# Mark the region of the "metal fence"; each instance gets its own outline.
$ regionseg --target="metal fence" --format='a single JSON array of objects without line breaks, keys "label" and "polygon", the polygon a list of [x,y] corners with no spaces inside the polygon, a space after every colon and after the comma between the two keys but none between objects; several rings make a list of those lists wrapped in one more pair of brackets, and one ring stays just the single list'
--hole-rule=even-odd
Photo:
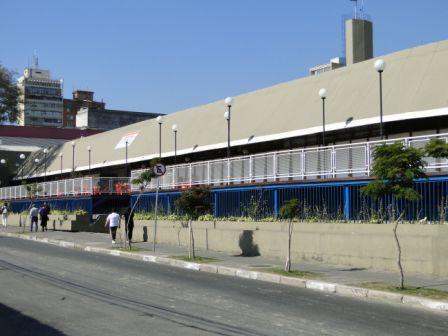
[{"label": "metal fence", "polygon": [[33,197],[58,197],[71,196],[113,194],[128,194],[130,191],[130,178],[122,177],[117,178],[113,177],[82,177],[80,178],[68,179],[56,181],[45,182],[34,184],[23,185],[10,187],[0,188],[0,200],[6,200],[23,199]]},{"label": "metal fence", "polygon": [[[448,133],[359,143],[345,144],[322,147],[306,148],[235,157],[228,159],[222,159],[168,166],[165,175],[160,178],[160,187],[165,190],[186,188],[196,185],[205,185],[214,186],[250,184],[256,183],[339,178],[361,178],[370,176],[375,148],[382,144],[400,142],[407,146],[422,148],[433,138],[439,138],[448,143]],[[131,172],[131,178],[91,177],[78,178],[40,183],[34,186],[21,186],[0,188],[0,200],[23,199],[31,196],[44,197],[83,195],[118,194],[127,194],[132,191],[139,191],[141,186],[129,183],[145,170],[135,170]],[[425,158],[427,173],[448,172],[448,159]],[[154,178],[144,189],[153,191],[157,186]]]},{"label": "metal fence", "polygon": [[[323,147],[305,148],[252,155],[170,166],[167,167],[166,174],[160,178],[160,188],[165,189],[185,188],[195,185],[208,185],[212,186],[259,183],[266,182],[278,182],[292,180],[320,179],[357,177],[361,178],[370,176],[375,148],[383,144],[400,142],[407,146],[422,148],[433,138],[438,138],[448,142],[448,134],[440,134],[358,143],[336,145]],[[425,157],[427,172],[448,172],[448,160]],[[131,180],[138,177],[144,170],[133,170],[131,174]],[[151,190],[156,188],[156,181],[152,180],[144,189]],[[131,190],[136,191],[140,189],[139,185],[132,184]]]}]

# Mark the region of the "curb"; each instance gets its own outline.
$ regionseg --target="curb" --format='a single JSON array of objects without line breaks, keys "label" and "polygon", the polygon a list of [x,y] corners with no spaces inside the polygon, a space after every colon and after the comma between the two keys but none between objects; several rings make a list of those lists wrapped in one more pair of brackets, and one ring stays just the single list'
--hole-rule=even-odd
[{"label": "curb", "polygon": [[164,257],[113,250],[97,247],[93,247],[75,243],[31,236],[21,234],[0,232],[0,236],[4,236],[39,242],[89,252],[104,254],[136,260],[192,270],[202,272],[224,275],[285,285],[302,288],[345,296],[368,299],[385,302],[394,303],[398,303],[412,307],[422,307],[439,311],[448,312],[448,301],[438,301],[419,297],[357,287],[300,278],[290,277],[269,273],[248,270],[212,264],[203,264],[185,261]]}]

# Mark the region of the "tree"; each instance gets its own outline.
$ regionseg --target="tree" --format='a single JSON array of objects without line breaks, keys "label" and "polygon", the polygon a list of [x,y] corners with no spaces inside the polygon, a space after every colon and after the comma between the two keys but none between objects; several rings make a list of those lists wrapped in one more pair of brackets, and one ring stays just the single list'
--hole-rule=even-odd
[{"label": "tree", "polygon": [[19,90],[14,80],[14,73],[5,68],[0,65],[0,123],[6,123],[4,122],[12,123],[16,122],[18,117]]},{"label": "tree", "polygon": [[[140,192],[134,204],[131,209],[130,215],[128,221],[125,225],[125,234],[127,238],[127,230],[129,223],[129,221],[136,208],[143,193],[146,188],[150,183],[152,179],[153,178],[157,176],[154,172],[154,166],[159,163],[160,163],[160,159],[158,158],[154,158],[156,159],[152,159],[149,163],[149,168],[141,173],[138,177],[132,180],[131,183],[139,185]],[[130,243],[129,246],[130,248]]]},{"label": "tree", "polygon": [[448,145],[445,140],[444,142],[442,139],[434,138],[426,144],[425,148],[425,152],[428,157],[439,158],[448,158]]},{"label": "tree", "polygon": [[[380,199],[389,196],[399,199],[403,199],[407,201],[413,201],[418,200],[421,196],[418,192],[413,189],[414,179],[426,177],[424,170],[425,164],[423,159],[424,151],[411,147],[406,147],[401,143],[395,143],[393,144],[385,144],[378,147],[374,153],[374,160],[372,174],[375,179],[361,189],[362,193],[375,199]],[[395,221],[393,231],[397,249],[397,263],[400,273],[400,288],[404,290],[404,274],[401,262],[401,247],[397,233],[398,224],[402,219],[406,210],[405,208],[400,215]]]},{"label": "tree", "polygon": [[176,201],[176,206],[186,215],[188,219],[189,237],[189,259],[195,259],[194,237],[192,223],[193,220],[197,220],[199,216],[203,215],[209,212],[212,207],[210,203],[210,196],[209,188],[200,186],[202,187],[194,187],[191,189],[183,192],[180,197]]},{"label": "tree", "polygon": [[294,219],[298,217],[299,209],[299,203],[298,199],[291,199],[284,204],[280,209],[280,216],[283,218],[288,220],[288,244],[287,257],[285,265],[285,271],[290,272],[291,270],[291,245],[293,229],[293,223]]}]

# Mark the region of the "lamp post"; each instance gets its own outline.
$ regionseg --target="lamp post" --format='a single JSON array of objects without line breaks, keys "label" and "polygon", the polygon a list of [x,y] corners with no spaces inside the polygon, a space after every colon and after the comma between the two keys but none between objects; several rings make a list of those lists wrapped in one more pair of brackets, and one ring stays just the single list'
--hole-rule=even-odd
[{"label": "lamp post", "polygon": [[72,173],[74,173],[75,169],[75,145],[76,145],[74,141],[71,142],[72,150]]},{"label": "lamp post", "polygon": [[91,146],[89,146],[87,147],[88,155],[88,170],[90,176],[91,174]]},{"label": "lamp post", "polygon": [[20,160],[22,160],[23,161],[21,165],[21,178],[23,184],[24,175],[23,172],[24,167],[25,153],[24,155],[23,153],[19,155]]},{"label": "lamp post", "polygon": [[172,130],[174,134],[174,162],[176,165],[177,161],[177,133],[178,129],[176,124],[172,125]]},{"label": "lamp post", "polygon": [[60,172],[62,178],[63,164],[63,154],[61,153],[59,154],[60,160]]},{"label": "lamp post", "polygon": [[159,158],[161,159],[162,152],[161,141],[161,134],[162,130],[163,118],[162,116],[158,116],[156,119],[159,125]]},{"label": "lamp post", "polygon": [[382,86],[382,74],[385,69],[386,64],[384,60],[383,59],[379,59],[375,61],[374,66],[375,70],[378,72],[379,76],[379,93],[380,113],[380,139],[383,140],[383,107]]},{"label": "lamp post", "polygon": [[126,139],[125,146],[125,161],[126,173],[126,177],[130,176],[129,175],[128,162],[128,142]]},{"label": "lamp post", "polygon": [[327,91],[325,88],[321,88],[318,93],[322,101],[322,123],[323,127],[322,138],[322,145],[325,146],[325,101],[327,93]]},{"label": "lamp post", "polygon": [[47,168],[47,158],[48,150],[46,147],[43,151],[44,155],[44,183],[46,182]]},{"label": "lamp post", "polygon": [[232,97],[228,97],[225,99],[225,103],[228,109],[224,114],[224,117],[227,121],[227,158],[230,159],[230,132],[231,112],[231,108],[233,103],[233,99]]},{"label": "lamp post", "polygon": [[36,165],[36,171],[38,171],[39,165],[40,160],[37,158],[36,159],[35,157],[34,162]]}]

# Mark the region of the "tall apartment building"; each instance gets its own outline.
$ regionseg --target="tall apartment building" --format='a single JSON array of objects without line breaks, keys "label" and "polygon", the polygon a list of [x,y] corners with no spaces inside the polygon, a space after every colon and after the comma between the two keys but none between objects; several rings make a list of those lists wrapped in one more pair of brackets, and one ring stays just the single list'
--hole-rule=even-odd
[{"label": "tall apartment building", "polygon": [[51,79],[50,71],[36,68],[26,68],[22,77],[18,78],[18,85],[20,92],[20,97],[18,123],[22,126],[41,126],[62,127],[63,107],[62,80]]}]

